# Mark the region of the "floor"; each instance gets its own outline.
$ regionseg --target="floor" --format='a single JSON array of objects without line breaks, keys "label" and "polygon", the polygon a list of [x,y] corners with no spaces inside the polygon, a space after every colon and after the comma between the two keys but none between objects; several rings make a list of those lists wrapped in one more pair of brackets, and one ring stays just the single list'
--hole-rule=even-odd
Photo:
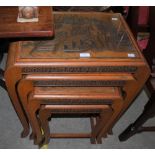
[{"label": "floor", "polygon": [[[144,90],[142,90],[140,94],[133,103],[128,110],[121,118],[116,124],[113,129],[113,135],[109,135],[107,139],[103,139],[103,143],[98,145],[91,145],[89,139],[51,139],[50,143],[48,147],[50,149],[115,149],[119,148],[122,149],[139,149],[147,149],[147,148],[151,149],[155,148],[155,132],[149,133],[144,133],[138,134],[132,137],[126,141],[124,142],[120,142],[118,138],[118,135],[131,123],[137,118],[142,111],[144,106],[148,99],[148,98]],[[15,112],[13,108],[7,93],[1,87],[0,89],[0,149],[34,149],[38,148],[37,146],[33,145],[33,141],[29,140],[29,137],[25,138],[20,138],[20,134],[22,130],[22,128]],[[54,126],[53,131],[60,131],[60,130],[65,132],[68,128],[71,131],[86,131],[90,129],[89,120],[87,119],[82,120],[77,118],[75,119],[71,119],[63,118],[65,119],[60,118],[62,119],[53,119],[52,122],[52,126]],[[145,124],[155,124],[155,119],[151,119]],[[6,56],[6,54],[1,65],[3,67],[5,66]]]}]

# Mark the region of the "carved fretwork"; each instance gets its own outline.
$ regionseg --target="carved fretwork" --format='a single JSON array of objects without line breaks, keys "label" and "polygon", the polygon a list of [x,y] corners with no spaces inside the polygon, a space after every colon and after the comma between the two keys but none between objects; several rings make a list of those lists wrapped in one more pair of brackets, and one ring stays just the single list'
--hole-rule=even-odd
[{"label": "carved fretwork", "polygon": [[34,85],[37,86],[55,86],[59,87],[58,86],[62,87],[65,86],[70,87],[68,86],[72,87],[76,86],[83,87],[88,86],[86,87],[90,86],[93,87],[91,86],[96,86],[100,87],[105,86],[121,86],[125,85],[126,82],[124,81],[103,81],[99,80],[101,81],[91,80],[86,81],[78,80],[67,80],[69,81],[65,80],[53,80],[51,81],[34,81]]},{"label": "carved fretwork", "polygon": [[48,100],[43,100],[43,104],[58,105],[100,105],[104,104],[102,105],[108,104],[112,104],[112,100],[100,99],[49,99],[51,100],[46,99]]},{"label": "carved fretwork", "polygon": [[96,66],[98,67],[90,66],[92,67],[88,66],[82,66],[78,67],[26,67],[22,68],[22,72],[25,73],[45,73],[43,72],[48,73],[63,73],[68,72],[75,73],[73,72],[78,73],[82,72],[80,73],[96,72],[129,72],[133,73],[136,72],[137,68],[138,67],[132,66]]},{"label": "carved fretwork", "polygon": [[71,113],[69,114],[74,113],[85,113],[83,114],[90,113],[94,113],[92,114],[96,113],[99,113],[103,111],[99,109],[88,109],[84,110],[74,109],[53,109],[52,108],[51,113]]}]

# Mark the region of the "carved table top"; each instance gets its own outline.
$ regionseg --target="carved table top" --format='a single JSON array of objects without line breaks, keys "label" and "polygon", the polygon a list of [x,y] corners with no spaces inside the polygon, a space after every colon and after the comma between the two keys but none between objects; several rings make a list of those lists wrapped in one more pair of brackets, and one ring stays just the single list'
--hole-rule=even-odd
[{"label": "carved table top", "polygon": [[20,51],[20,59],[37,59],[41,58],[62,59],[69,59],[92,58],[131,58],[131,59],[140,57],[139,56],[138,48],[137,48],[129,31],[120,14],[98,13],[81,13],[75,12],[69,13],[62,12],[60,13],[54,13],[55,35],[52,39],[48,40],[30,41],[21,42],[20,45],[21,46]]}]

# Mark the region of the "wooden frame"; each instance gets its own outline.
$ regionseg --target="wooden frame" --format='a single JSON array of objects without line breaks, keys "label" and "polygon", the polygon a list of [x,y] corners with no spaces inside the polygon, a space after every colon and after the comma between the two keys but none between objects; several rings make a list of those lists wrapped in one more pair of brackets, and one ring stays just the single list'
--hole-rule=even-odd
[{"label": "wooden frame", "polygon": [[[118,57],[113,55],[113,58],[99,59],[95,58],[91,59],[87,58],[81,59],[53,59],[47,58],[43,59],[39,58],[33,58],[25,59],[20,57],[21,47],[22,42],[13,43],[10,48],[9,54],[6,71],[5,72],[5,76],[7,88],[16,110],[19,115],[21,121],[26,132],[22,135],[24,136],[28,135],[28,131],[29,127],[28,125],[28,121],[20,104],[16,91],[16,86],[23,77],[23,75],[32,74],[43,74],[47,73],[52,75],[55,74],[60,75],[65,73],[69,75],[72,73],[74,73],[78,75],[83,74],[84,76],[88,74],[101,74],[103,73],[109,75],[112,73],[115,74],[120,73],[118,74],[127,73],[132,75],[135,80],[134,81],[130,81],[124,86],[123,91],[126,92],[126,96],[124,100],[123,110],[122,110],[117,118],[112,124],[114,124],[116,121],[123,113],[129,106],[134,98],[136,97],[138,93],[142,88],[145,82],[149,76],[150,72],[149,68],[147,64],[139,50],[135,41],[127,25],[121,16],[121,15],[117,14],[127,33],[130,39],[138,54],[138,57],[134,58],[124,57],[123,59]],[[114,14],[94,13],[94,15],[99,16],[103,18],[107,15],[109,16]],[[85,14],[92,16],[90,13],[82,13]],[[67,14],[66,12],[61,14]],[[78,13],[73,12],[77,15]]]},{"label": "wooden frame", "polygon": [[[34,74],[32,75],[28,75],[24,78],[20,80],[18,85],[17,87],[17,91],[24,109],[26,112],[27,114],[27,94],[33,91],[35,86],[45,86],[43,87],[52,86],[50,87],[55,86],[61,87],[62,85],[62,80],[65,81],[71,81],[68,85],[64,85],[70,87],[74,86],[81,87],[84,85],[77,85],[82,82],[84,83],[85,81],[87,85],[83,86],[85,87],[88,86],[88,87],[92,86],[91,87],[99,86],[100,87],[109,86],[111,85],[108,83],[112,82],[112,84],[111,86],[116,86],[123,87],[128,81],[132,81],[134,80],[132,76],[131,75],[126,73],[122,74],[117,73],[119,74],[117,74],[107,74],[109,75],[103,74],[97,74],[93,75],[89,74],[87,76],[80,74],[69,74],[71,75],[65,74],[58,75],[46,74],[42,74],[38,75]],[[52,80],[55,83],[55,80],[60,81],[55,84],[52,84]],[[94,85],[93,84],[94,79],[96,81]],[[61,86],[57,84],[61,82]],[[108,84],[108,85],[106,84],[107,82]],[[72,85],[71,83],[72,81]],[[40,81],[42,82],[39,82]]]},{"label": "wooden frame", "polygon": [[[7,88],[16,110],[18,111],[16,112],[21,114],[18,116],[22,118],[20,119],[25,121],[22,121],[23,127],[28,129],[28,123],[26,119],[26,117],[23,111],[20,106],[20,105],[16,92],[16,85],[18,82],[22,77],[22,69],[24,66],[26,67],[31,64],[28,63],[24,65],[23,64],[19,64],[19,67],[17,67],[18,62],[16,65],[10,68],[7,68],[5,72],[5,77]],[[133,62],[129,65],[133,66],[139,66],[138,68],[138,72],[134,73],[133,75],[136,80],[137,81],[128,83],[124,89],[125,92],[128,92],[125,101],[125,108],[123,109],[126,109],[134,98],[135,98],[137,94],[141,89],[143,86],[149,75],[149,71],[148,66],[146,66],[145,62],[141,62],[137,63]],[[102,63],[102,65],[99,62],[95,63],[91,63],[91,66],[89,62],[85,62],[85,65],[93,67],[92,66],[96,67],[98,66],[115,66],[115,67],[121,64],[124,66],[125,66],[126,62],[122,63],[114,62]],[[49,63],[43,63],[37,64],[39,63],[34,63],[33,65],[29,66],[29,68],[45,66],[45,68],[49,67],[54,65]],[[66,66],[75,66],[75,63],[66,63]],[[25,136],[29,133],[24,133],[23,136]],[[142,78],[141,75],[144,75]],[[128,65],[129,63],[127,63],[127,67]],[[60,62],[59,65],[61,65]],[[11,76],[11,80],[10,78]]]},{"label": "wooden frame", "polygon": [[[36,112],[40,109],[40,105],[44,104],[45,105],[49,105],[51,109],[56,109],[55,113],[63,112],[66,113],[78,112],[78,110],[82,110],[83,108],[83,113],[101,113],[101,119],[97,120],[96,126],[92,125],[95,127],[91,130],[95,130],[94,131],[91,136],[92,136],[92,143],[97,143],[95,142],[96,140],[95,139],[98,133],[103,129],[105,124],[107,124],[113,113],[118,113],[112,108],[116,106],[114,105],[118,103],[122,105],[117,108],[122,107],[123,103],[121,99],[121,95],[118,88],[114,88],[115,91],[104,93],[100,93],[96,92],[95,95],[93,92],[92,95],[89,91],[90,87],[85,89],[87,89],[87,90],[83,95],[77,91],[77,95],[75,92],[71,95],[69,92],[69,94],[64,92],[64,96],[62,93],[56,91],[56,87],[51,88],[49,92],[49,87],[44,89],[41,87],[39,92],[34,90],[31,96],[30,97],[32,98],[30,102],[29,100],[27,104],[27,108],[33,127],[33,131],[36,131],[37,140],[36,140],[38,144],[41,140],[41,134],[39,122],[37,121]],[[109,107],[110,108],[108,113],[104,113],[104,109],[105,107]],[[81,100],[79,105],[75,103],[77,102],[76,99]],[[103,108],[103,114],[102,116],[102,111],[97,111],[101,108]],[[100,89],[107,89],[109,90],[111,88],[105,87]],[[48,117],[49,115],[42,113],[43,115]],[[97,142],[101,142],[101,138],[97,140]],[[58,99],[59,101],[57,105],[56,103],[58,102],[54,101]],[[112,103],[110,104],[105,100],[108,100]],[[49,139],[49,136],[46,135],[46,139]],[[99,103],[100,100],[103,100],[102,103]],[[68,103],[67,105],[65,101],[66,99]],[[98,87],[93,87],[94,90]],[[95,98],[96,104],[93,101]],[[20,93],[23,95],[24,91]],[[104,132],[104,135],[108,134],[107,133]],[[73,104],[68,104],[70,103],[69,100]],[[87,100],[91,100],[88,102],[87,104]],[[78,88],[79,90],[82,88]],[[83,100],[85,102],[81,102]],[[73,111],[70,109],[74,109]],[[33,88],[36,89],[37,87]],[[62,88],[58,89],[61,90]],[[69,89],[71,89],[70,86]],[[73,100],[74,102],[71,101]],[[54,103],[53,105],[51,104]]]},{"label": "wooden frame", "polygon": [[[87,106],[85,105],[79,106],[75,105],[69,106],[58,106],[44,105],[43,107],[42,105],[39,111],[39,117],[41,124],[42,127],[44,132],[45,138],[44,142],[42,143],[45,145],[49,143],[51,137],[52,138],[89,138],[91,139],[91,143],[94,144],[97,142],[98,143],[96,140],[96,136],[98,132],[108,120],[111,116],[112,110],[108,105],[91,105]],[[77,113],[97,113],[97,111],[100,111],[100,115],[101,117],[99,121],[97,121],[96,126],[95,124],[93,129],[92,129],[91,133],[65,133],[67,134],[56,133],[50,134],[50,131],[48,123],[48,118],[49,118],[51,114],[53,114],[55,110],[59,111],[59,113],[64,113],[64,110],[71,111],[66,113],[70,114],[70,113],[74,112],[73,111]]]}]

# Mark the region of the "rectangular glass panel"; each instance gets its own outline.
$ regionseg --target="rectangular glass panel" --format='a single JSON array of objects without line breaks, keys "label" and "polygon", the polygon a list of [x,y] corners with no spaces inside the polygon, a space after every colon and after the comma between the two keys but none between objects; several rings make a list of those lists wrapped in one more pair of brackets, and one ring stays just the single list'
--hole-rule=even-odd
[{"label": "rectangular glass panel", "polygon": [[121,20],[119,14],[95,13],[75,13],[55,13],[54,16],[55,36],[48,40],[30,41],[26,41],[22,42],[22,48],[20,54],[20,58],[37,58],[66,59],[74,59],[87,58],[91,59],[96,58],[134,58],[138,57],[138,52],[130,38],[128,33]]}]

